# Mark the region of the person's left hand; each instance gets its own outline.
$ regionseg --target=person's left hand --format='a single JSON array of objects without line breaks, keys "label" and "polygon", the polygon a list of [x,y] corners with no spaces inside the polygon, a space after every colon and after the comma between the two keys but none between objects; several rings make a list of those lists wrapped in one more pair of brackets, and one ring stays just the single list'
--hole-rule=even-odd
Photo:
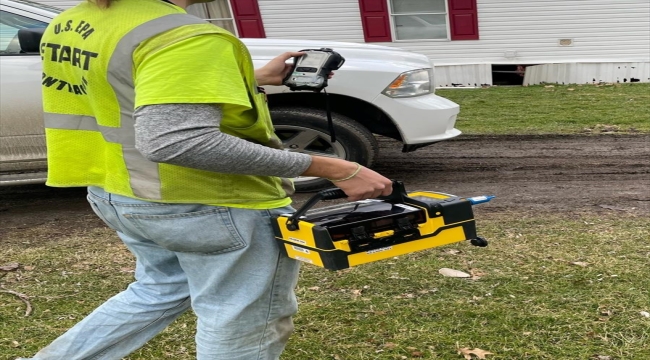
[{"label": "person's left hand", "polygon": [[[285,62],[291,58],[303,56],[304,52],[286,52],[273,59],[264,66],[255,70],[255,77],[259,86],[270,85],[282,85],[283,80],[291,70],[293,66],[293,62],[288,64]],[[335,75],[332,71],[328,75],[328,79],[330,79]]]},{"label": "person's left hand", "polygon": [[286,61],[294,57],[300,57],[305,53],[299,52],[286,52],[273,59],[264,66],[255,70],[255,77],[259,86],[270,85],[282,85],[282,82],[293,66],[293,64],[287,64]]}]

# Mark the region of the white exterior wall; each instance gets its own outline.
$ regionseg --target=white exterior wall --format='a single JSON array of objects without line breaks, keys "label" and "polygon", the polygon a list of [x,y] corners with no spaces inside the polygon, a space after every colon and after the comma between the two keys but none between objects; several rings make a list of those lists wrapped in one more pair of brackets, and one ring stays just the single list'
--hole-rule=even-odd
[{"label": "white exterior wall", "polygon": [[650,62],[624,63],[626,62],[612,63],[604,63],[563,63],[545,64],[527,67],[523,85],[547,83],[584,84],[642,82],[650,82]]},{"label": "white exterior wall", "polygon": [[[478,0],[479,33],[480,40],[451,41],[429,40],[400,41],[380,44],[399,47],[428,55],[438,65],[480,64],[485,63],[509,64],[559,62],[612,61],[650,61],[650,0]],[[364,42],[358,0],[331,0],[327,2],[298,0],[259,0],[267,37]],[[559,39],[573,39],[572,46],[560,46]],[[516,52],[514,58],[506,52]]]},{"label": "white exterior wall", "polygon": [[[610,63],[617,67],[616,63],[650,63],[650,0],[477,0],[480,40],[451,41],[443,40],[429,40],[395,41],[391,43],[374,43],[402,48],[427,55],[436,66],[436,86],[449,86],[453,83],[468,85],[491,84],[491,64],[524,64],[569,63],[583,64],[596,63]],[[332,0],[325,2],[313,0],[258,0],[267,38],[277,38],[342,41],[364,43],[358,0]],[[73,0],[39,0],[57,6],[66,7],[80,2]],[[640,73],[638,69],[632,76],[646,82],[650,81],[650,74]],[[561,46],[559,39],[571,39],[572,45]],[[590,74],[594,78],[604,78],[606,74]],[[579,72],[588,71],[592,68],[574,70]],[[562,77],[558,82],[571,82]]]},{"label": "white exterior wall", "polygon": [[358,0],[331,0],[327,1],[305,0],[258,0],[267,38],[274,38],[341,41],[352,42],[364,42],[363,32]]},{"label": "white exterior wall", "polygon": [[[436,86],[449,86],[453,83],[469,85],[491,84],[491,64],[595,63],[650,62],[650,0],[477,0],[480,40],[451,41],[435,40],[397,41],[378,44],[398,47],[425,54],[432,60],[436,67]],[[332,0],[325,2],[298,0],[259,0],[267,37],[364,42],[358,0]],[[640,70],[633,75],[645,82],[650,81],[650,75]],[[571,39],[572,45],[560,46],[560,39]],[[594,78],[607,77],[599,73],[589,73]]]}]

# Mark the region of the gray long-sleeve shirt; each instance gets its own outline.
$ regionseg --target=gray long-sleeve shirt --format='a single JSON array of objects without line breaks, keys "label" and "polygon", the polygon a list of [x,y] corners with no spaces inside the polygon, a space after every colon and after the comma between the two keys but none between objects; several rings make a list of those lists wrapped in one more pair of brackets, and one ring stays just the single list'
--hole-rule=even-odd
[{"label": "gray long-sleeve shirt", "polygon": [[162,104],[138,107],[134,113],[135,123],[136,149],[151,161],[171,164],[223,173],[276,176],[289,178],[299,176],[311,165],[311,159],[309,155],[276,149],[253,143],[220,131],[219,126],[222,116],[221,108],[215,104]]}]

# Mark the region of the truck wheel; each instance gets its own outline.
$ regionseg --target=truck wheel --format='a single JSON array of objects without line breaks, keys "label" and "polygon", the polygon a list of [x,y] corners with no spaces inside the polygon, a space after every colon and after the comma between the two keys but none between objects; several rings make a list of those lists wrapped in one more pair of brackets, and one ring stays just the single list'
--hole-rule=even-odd
[{"label": "truck wheel", "polygon": [[[309,154],[340,158],[356,162],[367,167],[372,166],[378,155],[378,142],[371,132],[360,124],[343,115],[332,113],[335,132],[336,142],[332,143],[328,128],[325,110],[307,108],[285,107],[271,108],[271,115],[275,128],[275,132],[282,141],[286,150]],[[294,179],[296,191],[301,192],[307,192],[320,190],[324,188],[332,187],[331,183],[325,179],[314,177],[299,177]]]}]

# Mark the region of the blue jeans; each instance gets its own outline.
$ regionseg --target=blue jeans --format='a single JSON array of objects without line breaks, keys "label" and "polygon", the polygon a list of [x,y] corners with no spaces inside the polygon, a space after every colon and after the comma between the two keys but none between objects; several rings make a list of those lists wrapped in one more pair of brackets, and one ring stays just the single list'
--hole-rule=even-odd
[{"label": "blue jeans", "polygon": [[69,330],[35,355],[34,360],[59,360],[120,359],[142,346],[191,306],[197,317],[196,342],[198,360],[263,360],[278,359],[293,329],[292,316],[298,310],[294,293],[299,267],[298,262],[280,254],[270,222],[273,215],[294,211],[291,207],[268,210],[256,210],[220,207],[197,204],[165,204],[148,202],[107,193],[96,187],[89,187],[88,200],[96,214],[114,230],[136,258],[135,282],[131,283],[126,290],[114,296]]}]

